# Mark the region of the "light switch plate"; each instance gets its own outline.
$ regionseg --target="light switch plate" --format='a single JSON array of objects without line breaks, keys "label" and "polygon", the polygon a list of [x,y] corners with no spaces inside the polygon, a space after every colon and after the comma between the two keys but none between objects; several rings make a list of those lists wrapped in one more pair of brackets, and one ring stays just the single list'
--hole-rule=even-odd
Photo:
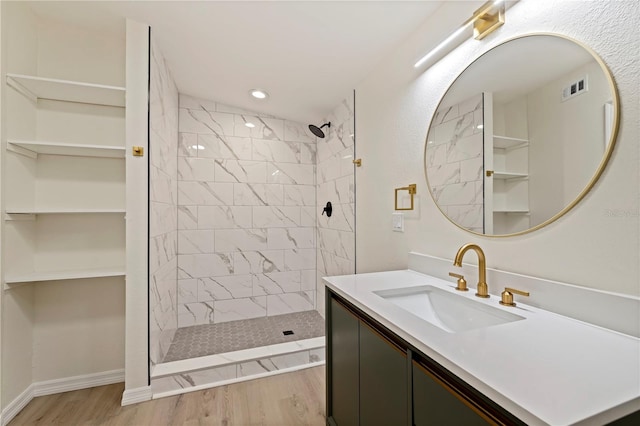
[{"label": "light switch plate", "polygon": [[402,213],[393,213],[392,216],[392,230],[396,232],[404,232],[404,214]]}]

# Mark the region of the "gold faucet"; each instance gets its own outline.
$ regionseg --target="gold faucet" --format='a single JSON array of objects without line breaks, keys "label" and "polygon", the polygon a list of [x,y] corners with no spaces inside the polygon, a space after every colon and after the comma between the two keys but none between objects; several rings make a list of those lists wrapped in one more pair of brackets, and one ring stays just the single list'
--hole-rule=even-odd
[{"label": "gold faucet", "polygon": [[477,286],[477,292],[475,295],[482,298],[489,298],[488,290],[488,286],[486,282],[486,259],[483,251],[477,244],[468,243],[461,247],[456,254],[454,261],[454,266],[461,267],[464,254],[470,249],[474,250],[478,256],[479,280]]}]

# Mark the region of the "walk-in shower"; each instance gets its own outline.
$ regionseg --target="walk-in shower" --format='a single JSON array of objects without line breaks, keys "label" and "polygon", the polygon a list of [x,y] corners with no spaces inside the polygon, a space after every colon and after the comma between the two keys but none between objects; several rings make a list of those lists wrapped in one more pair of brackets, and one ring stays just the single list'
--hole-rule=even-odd
[{"label": "walk-in shower", "polygon": [[[305,124],[220,104],[214,101],[179,95],[168,67],[152,42],[149,157],[150,165],[150,381],[155,397],[177,393],[184,390],[317,365],[324,361],[324,288],[321,276],[354,273],[353,167],[340,169],[338,173],[319,173],[341,164],[344,156],[353,155],[353,100],[345,101],[330,118],[336,125],[336,132],[329,132],[329,122],[316,129],[325,137],[321,143]],[[328,199],[333,199],[334,213],[331,218],[319,215]],[[256,125],[251,128],[244,125],[248,120]]]}]

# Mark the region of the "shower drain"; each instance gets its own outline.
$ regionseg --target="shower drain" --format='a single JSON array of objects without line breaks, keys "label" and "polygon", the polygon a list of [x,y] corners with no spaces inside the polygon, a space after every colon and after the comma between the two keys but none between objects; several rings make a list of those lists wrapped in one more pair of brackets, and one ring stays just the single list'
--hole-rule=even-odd
[{"label": "shower drain", "polygon": [[288,335],[292,335],[295,333],[291,330],[285,330],[284,332],[283,330],[283,335],[287,336]]}]

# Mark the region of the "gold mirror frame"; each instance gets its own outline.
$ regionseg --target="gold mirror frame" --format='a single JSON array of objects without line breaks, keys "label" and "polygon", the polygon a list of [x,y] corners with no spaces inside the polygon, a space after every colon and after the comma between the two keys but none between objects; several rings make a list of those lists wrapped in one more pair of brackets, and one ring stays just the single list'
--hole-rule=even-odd
[{"label": "gold mirror frame", "polygon": [[[606,168],[616,143],[619,130],[620,115],[620,104],[618,92],[613,76],[609,68],[596,52],[588,46],[581,42],[565,35],[541,32],[539,33],[530,33],[510,38],[484,52],[465,67],[447,88],[435,109],[427,130],[427,135],[425,139],[423,161],[425,178],[432,200],[444,217],[457,227],[472,234],[483,237],[502,238],[523,235],[540,229],[554,222],[563,216],[580,202],[594,186]],[[590,180],[574,200],[553,216],[539,224],[522,231],[506,234],[489,234],[479,233],[466,228],[453,221],[442,209],[434,197],[433,191],[429,182],[427,167],[427,160],[428,138],[438,110],[447,94],[462,74],[486,54],[507,43],[516,40],[536,36],[548,36],[555,37],[569,41],[581,47],[593,57],[604,73],[610,89],[614,111],[610,139],[602,158],[594,174]]]}]

